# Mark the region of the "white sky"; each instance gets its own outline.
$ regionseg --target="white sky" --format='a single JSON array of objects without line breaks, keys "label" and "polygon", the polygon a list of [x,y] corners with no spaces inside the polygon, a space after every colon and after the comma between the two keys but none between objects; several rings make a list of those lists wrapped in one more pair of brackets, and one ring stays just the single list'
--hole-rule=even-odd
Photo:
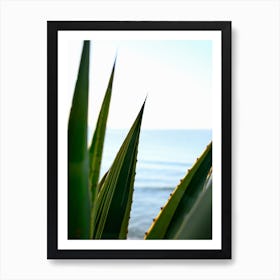
[{"label": "white sky", "polygon": [[[90,85],[89,114],[89,126],[94,129],[102,101],[106,90],[114,60],[117,52],[117,59],[113,89],[107,128],[129,128],[134,120],[147,94],[148,95],[142,125],[143,129],[206,129],[212,128],[212,40],[144,40],[118,41],[96,40],[91,42]],[[68,44],[68,78],[69,84],[68,89],[69,99],[72,98],[78,69],[82,46],[82,41],[72,40]]]}]

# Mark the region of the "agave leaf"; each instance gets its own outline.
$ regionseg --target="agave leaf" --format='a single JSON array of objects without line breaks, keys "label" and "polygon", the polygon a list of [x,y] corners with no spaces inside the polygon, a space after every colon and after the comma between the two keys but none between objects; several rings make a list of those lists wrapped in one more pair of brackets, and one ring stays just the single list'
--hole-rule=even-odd
[{"label": "agave leaf", "polygon": [[102,178],[105,178],[98,194],[97,203],[96,223],[95,225],[93,238],[98,239],[125,239],[127,236],[127,232],[130,212],[131,208],[136,165],[138,145],[142,118],[145,102],[144,103],[137,117],[121,147],[107,175]]},{"label": "agave leaf", "polygon": [[90,201],[88,185],[88,161],[87,138],[87,125],[88,103],[88,89],[89,69],[90,41],[84,41],[82,53],[79,70],[74,92],[68,125],[68,239],[85,239],[89,238],[90,206]]},{"label": "agave leaf", "polygon": [[212,239],[212,175],[207,182],[206,187],[203,191],[199,196],[196,202],[189,213],[182,222],[177,231],[173,239]]},{"label": "agave leaf", "polygon": [[[171,195],[165,206],[164,206],[155,220],[148,231],[145,235],[145,239],[174,239],[178,238],[177,233],[186,217],[189,213],[196,202],[199,196],[202,192],[208,175],[212,165],[212,142],[207,147],[203,153],[190,170]],[[185,239],[187,238],[183,238],[180,234],[180,238]]]},{"label": "agave leaf", "polygon": [[89,151],[90,172],[89,177],[91,196],[92,204],[91,219],[90,228],[91,235],[92,237],[94,224],[96,209],[96,200],[98,191],[97,188],[100,172],[101,163],[104,143],[106,128],[107,120],[108,116],[111,97],[112,87],[115,67],[115,63],[114,63],[111,75],[106,92],[100,111],[97,123]]}]

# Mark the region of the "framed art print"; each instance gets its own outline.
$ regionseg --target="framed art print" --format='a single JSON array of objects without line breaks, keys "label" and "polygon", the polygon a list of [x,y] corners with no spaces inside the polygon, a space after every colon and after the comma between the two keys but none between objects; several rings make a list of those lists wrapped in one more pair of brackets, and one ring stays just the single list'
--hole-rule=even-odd
[{"label": "framed art print", "polygon": [[221,21],[148,22],[134,21],[107,22],[87,21],[49,21],[47,25],[48,37],[48,199],[48,259],[55,259],[143,259],[147,258],[186,259],[231,259],[231,22]]}]

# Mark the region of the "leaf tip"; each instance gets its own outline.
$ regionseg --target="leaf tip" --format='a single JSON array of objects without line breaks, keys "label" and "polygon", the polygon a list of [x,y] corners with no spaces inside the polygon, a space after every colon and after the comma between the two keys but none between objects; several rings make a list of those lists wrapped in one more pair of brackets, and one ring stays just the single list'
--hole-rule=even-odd
[{"label": "leaf tip", "polygon": [[147,98],[147,95],[146,97],[141,108],[140,113],[143,113],[145,106]]}]

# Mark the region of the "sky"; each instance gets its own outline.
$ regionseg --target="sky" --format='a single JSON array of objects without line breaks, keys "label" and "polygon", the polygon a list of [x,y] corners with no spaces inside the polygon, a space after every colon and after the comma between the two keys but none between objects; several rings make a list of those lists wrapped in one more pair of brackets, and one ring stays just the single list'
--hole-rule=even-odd
[{"label": "sky", "polygon": [[[107,127],[117,129],[130,128],[140,109],[147,95],[147,99],[142,124],[142,129],[211,129],[212,123],[212,40],[159,40],[141,41],[137,40],[125,41],[107,41],[97,40],[91,42],[89,109],[89,127],[94,129],[100,108],[107,86],[114,61],[117,56],[110,108]],[[72,40],[68,45],[68,99],[72,99],[82,47],[82,41]]]}]

